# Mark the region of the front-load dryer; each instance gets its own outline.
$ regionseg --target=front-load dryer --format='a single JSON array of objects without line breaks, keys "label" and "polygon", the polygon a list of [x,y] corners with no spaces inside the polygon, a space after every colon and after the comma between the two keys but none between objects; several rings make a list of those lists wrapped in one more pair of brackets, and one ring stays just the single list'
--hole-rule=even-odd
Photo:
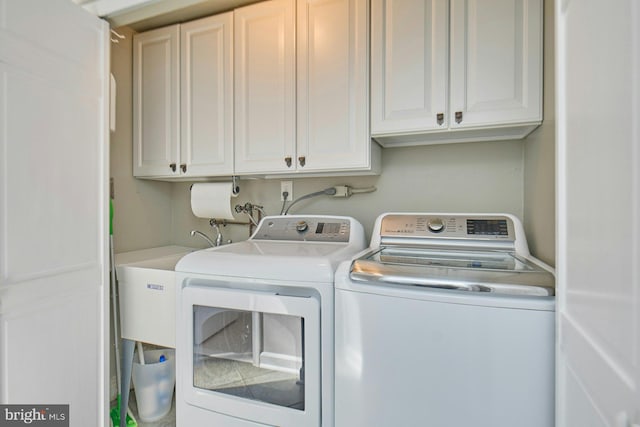
[{"label": "front-load dryer", "polygon": [[332,216],[292,216],[264,217],[251,237],[246,241],[194,252],[183,257],[176,266],[177,286],[177,323],[176,352],[177,372],[176,395],[176,419],[179,426],[261,427],[266,426],[297,427],[332,427],[334,422],[334,370],[333,366],[334,274],[340,262],[351,258],[366,246],[362,225],[352,218]]}]

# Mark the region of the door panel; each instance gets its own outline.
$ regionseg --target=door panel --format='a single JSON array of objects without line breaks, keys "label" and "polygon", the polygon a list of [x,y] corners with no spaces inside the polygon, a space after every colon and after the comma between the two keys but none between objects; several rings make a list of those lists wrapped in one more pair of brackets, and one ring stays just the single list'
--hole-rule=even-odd
[{"label": "door panel", "polygon": [[67,0],[1,0],[0,5],[0,178],[0,378],[0,402],[16,404],[70,404],[70,426],[105,425],[107,420],[108,386],[106,362],[108,333],[107,214],[109,42],[108,25]]},{"label": "door panel", "polygon": [[[94,230],[98,227],[100,218],[91,212],[98,204],[99,193],[86,191],[100,186],[100,177],[94,173],[83,176],[87,171],[87,165],[96,165],[100,154],[97,147],[87,144],[77,146],[66,142],[67,139],[76,140],[84,137],[99,126],[101,101],[75,89],[63,90],[69,82],[52,82],[45,76],[39,76],[18,68],[7,67],[3,64],[0,68],[4,81],[3,94],[8,106],[3,113],[4,127],[5,179],[12,184],[5,189],[4,257],[6,261],[3,277],[11,283],[44,277],[61,272],[94,267],[99,251]],[[74,197],[62,202],[60,195],[72,189],[78,190]],[[55,227],[46,219],[50,216],[58,219]],[[59,250],[62,243],[66,249]],[[46,135],[41,131],[47,129]]]},{"label": "door panel", "polygon": [[[640,266],[640,176],[637,171],[640,160],[640,86],[636,83],[640,69],[640,6],[633,0],[614,2],[604,8],[595,0],[566,0],[556,4],[558,42],[557,51],[558,190],[557,195],[559,335],[558,367],[558,426],[605,426],[626,427],[640,422]],[[595,227],[603,218],[611,227]]]}]

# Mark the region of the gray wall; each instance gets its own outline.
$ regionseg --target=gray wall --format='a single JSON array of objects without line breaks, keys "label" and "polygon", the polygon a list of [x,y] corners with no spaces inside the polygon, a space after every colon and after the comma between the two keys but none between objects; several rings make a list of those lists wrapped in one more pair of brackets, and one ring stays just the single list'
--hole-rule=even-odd
[{"label": "gray wall", "polygon": [[[346,184],[356,187],[377,187],[375,193],[357,194],[347,199],[339,199],[323,196],[302,201],[291,209],[290,214],[328,214],[352,216],[362,222],[369,237],[375,218],[381,213],[391,211],[478,212],[507,212],[523,217],[523,162],[522,141],[495,142],[387,149],[383,150],[382,174],[378,176],[362,177],[302,178],[293,179],[294,198],[335,185]],[[172,240],[175,244],[203,246],[199,238],[196,242],[188,235],[191,228],[210,233],[208,221],[195,218],[191,212],[189,201],[189,183],[175,183],[173,189],[173,211]],[[232,202],[243,204],[247,201],[263,206],[269,215],[280,213],[282,205],[280,198],[280,180],[240,180],[241,194]],[[244,239],[248,234],[244,227],[228,225],[224,231],[225,238]]]},{"label": "gray wall", "polygon": [[[166,245],[171,243],[171,196],[172,184],[168,183],[135,180],[132,175],[132,44],[132,31],[122,27],[119,32],[127,37],[118,43],[111,43],[111,71],[117,81],[116,102],[116,131],[111,133],[110,144],[110,175],[114,183],[115,194],[114,205],[113,238],[115,251],[119,252]],[[117,396],[116,383],[115,348],[113,336],[114,331],[111,322],[110,333],[110,401]]]},{"label": "gray wall", "polygon": [[524,223],[531,252],[537,257],[551,265],[555,265],[555,93],[554,6],[553,0],[545,0],[544,77],[544,124],[528,137],[524,142]]},{"label": "gray wall", "polygon": [[133,112],[132,99],[132,31],[127,28],[121,28],[117,31],[127,38],[111,45],[111,70],[117,82],[116,105],[116,131],[111,133],[110,156],[110,175],[114,182],[115,191],[114,204],[114,245],[116,252],[122,252],[171,244],[172,194],[172,183],[133,179],[132,116]]}]

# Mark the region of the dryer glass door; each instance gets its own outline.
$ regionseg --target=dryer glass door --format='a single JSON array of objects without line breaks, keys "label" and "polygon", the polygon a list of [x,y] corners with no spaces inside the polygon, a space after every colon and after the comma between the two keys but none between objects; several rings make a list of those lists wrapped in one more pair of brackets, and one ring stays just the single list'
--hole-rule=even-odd
[{"label": "dryer glass door", "polygon": [[182,341],[190,351],[189,369],[184,377],[187,400],[196,405],[233,416],[281,426],[319,425],[320,411],[320,356],[319,305],[314,298],[277,295],[270,292],[186,286],[183,291],[183,313],[191,313],[183,317],[189,332]]},{"label": "dryer glass door", "polygon": [[226,309],[198,305],[194,305],[193,387],[303,411],[305,407],[304,372],[304,343],[302,337],[304,318],[299,316],[276,314],[254,311]]}]

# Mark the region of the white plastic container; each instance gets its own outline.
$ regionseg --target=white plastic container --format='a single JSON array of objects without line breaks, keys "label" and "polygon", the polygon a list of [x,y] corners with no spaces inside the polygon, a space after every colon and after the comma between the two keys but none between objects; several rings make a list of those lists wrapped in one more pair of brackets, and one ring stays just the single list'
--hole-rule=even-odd
[{"label": "white plastic container", "polygon": [[[138,418],[145,422],[154,422],[165,416],[171,410],[173,395],[175,384],[175,350],[171,349],[145,350],[144,355],[145,365],[139,364],[139,359],[136,353],[132,369],[132,376],[138,409]],[[164,361],[160,361],[162,356],[164,356]]]}]

